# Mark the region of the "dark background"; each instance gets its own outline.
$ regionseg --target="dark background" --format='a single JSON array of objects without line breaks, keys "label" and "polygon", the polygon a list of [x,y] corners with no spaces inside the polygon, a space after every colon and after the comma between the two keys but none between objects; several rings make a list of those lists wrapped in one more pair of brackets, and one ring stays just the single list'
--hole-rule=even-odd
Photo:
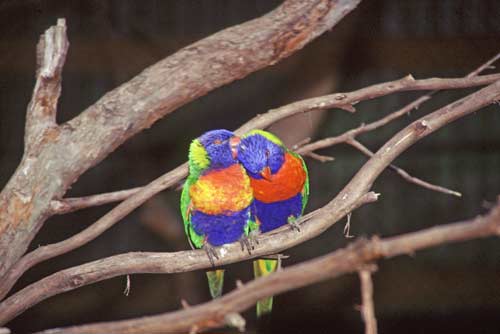
[{"label": "dark background", "polygon": [[[186,160],[188,142],[208,129],[219,128],[234,129],[257,113],[294,101],[337,91],[347,91],[412,73],[416,78],[465,75],[500,50],[500,2],[496,0],[366,0],[331,31],[285,61],[218,90],[182,108],[122,145],[104,161],[83,175],[67,196],[87,195],[143,185]],[[4,185],[21,159],[26,108],[34,86],[35,48],[39,35],[60,17],[67,19],[70,48],[63,74],[63,89],[58,112],[58,122],[64,122],[78,114],[109,90],[132,78],[147,66],[193,42],[219,30],[261,15],[278,5],[280,1],[179,0],[175,1],[66,1],[0,1],[0,185]],[[484,212],[486,203],[493,202],[500,189],[500,109],[496,104],[456,122],[423,140],[394,162],[415,176],[463,192],[461,199],[423,189],[406,182],[388,170],[375,183],[374,190],[382,194],[380,200],[353,213],[351,233],[357,236],[389,236],[468,218]],[[382,261],[374,278],[376,312],[381,333],[500,333],[500,248],[495,238],[434,248],[411,256]],[[125,277],[115,278],[60,295],[42,302],[8,324],[14,333],[25,333],[46,328],[154,314],[179,309],[181,297],[193,304],[209,300],[203,271],[171,275],[132,275],[130,296],[124,297]],[[92,242],[79,249],[37,266],[22,276],[15,290],[58,270],[114,254],[130,251],[174,251],[188,248],[178,212],[179,192],[166,190]],[[361,302],[357,275],[349,275],[278,296],[272,318],[258,324],[251,309],[245,313],[249,332],[272,333],[363,333],[363,323],[355,306]],[[334,135],[393,111],[423,93],[403,93],[359,104],[355,116],[339,110],[302,116],[273,127],[290,145],[308,136],[319,138]],[[324,164],[308,159],[311,181],[310,211],[328,202],[367,159],[349,147],[339,146],[320,152],[335,156],[335,162]],[[30,248],[67,238],[90,224],[111,208],[112,204],[49,219]],[[342,221],[318,237],[286,252],[292,256],[283,265],[287,266],[346,246]],[[463,90],[438,94],[431,102],[401,120],[359,139],[374,151],[408,122],[471,91]],[[226,291],[233,288],[235,279],[251,280],[251,262],[228,266]]]}]

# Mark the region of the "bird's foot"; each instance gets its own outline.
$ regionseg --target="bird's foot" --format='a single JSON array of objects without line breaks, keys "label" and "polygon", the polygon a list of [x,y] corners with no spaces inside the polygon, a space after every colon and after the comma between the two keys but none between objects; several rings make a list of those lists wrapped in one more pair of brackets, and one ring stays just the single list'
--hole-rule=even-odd
[{"label": "bird's foot", "polygon": [[203,249],[206,253],[213,268],[214,266],[215,268],[215,263],[214,258],[218,260],[219,258],[215,247],[213,247],[210,243],[206,242],[205,242],[202,247]]},{"label": "bird's foot", "polygon": [[246,236],[242,236],[239,240],[239,241],[241,245],[242,251],[245,251],[245,247],[247,250],[249,255],[251,255],[251,250],[255,249],[254,248],[250,239]]},{"label": "bird's foot", "polygon": [[299,232],[301,231],[300,228],[299,224],[297,222],[297,218],[293,216],[289,216],[287,220],[287,223],[292,227],[290,228],[297,230],[295,231]]},{"label": "bird's foot", "polygon": [[256,248],[253,246],[255,245],[259,245],[259,242],[258,237],[260,236],[261,232],[258,230],[254,230],[250,232],[249,231],[248,238],[249,239],[251,246],[252,244],[252,249]]}]

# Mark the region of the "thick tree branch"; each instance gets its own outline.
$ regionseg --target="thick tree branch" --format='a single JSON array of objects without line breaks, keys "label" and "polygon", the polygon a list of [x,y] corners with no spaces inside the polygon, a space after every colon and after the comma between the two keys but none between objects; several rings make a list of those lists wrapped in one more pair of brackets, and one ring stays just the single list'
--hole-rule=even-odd
[{"label": "thick tree branch", "polygon": [[[76,181],[80,175],[103,159],[126,140],[169,113],[216,88],[242,78],[264,67],[274,64],[293,53],[324,32],[330,29],[354,8],[362,0],[288,0],[267,15],[221,31],[183,49],[148,68],[131,80],[110,92],[69,122],[52,128],[36,138],[36,150],[25,154],[19,166],[0,195],[0,278],[19,259],[45,221],[51,214],[51,202],[62,197],[70,185]],[[60,67],[51,65],[39,72],[42,76],[57,72]],[[45,48],[47,56],[54,55]]]},{"label": "thick tree branch", "polygon": [[[44,159],[47,164],[52,163],[49,158],[42,152],[44,147],[58,138],[59,129],[55,121],[57,108],[57,104],[61,89],[61,74],[69,45],[66,34],[66,25],[64,19],[59,19],[56,26],[49,28],[40,38],[37,48],[37,70],[35,86],[32,97],[27,109],[24,152],[22,160],[16,171],[0,194],[0,277],[24,252],[32,238],[40,226],[41,222],[48,217],[48,213],[43,210],[43,206],[48,204],[53,198],[53,194],[59,188],[61,175],[57,176],[52,175],[53,170],[46,165],[42,167],[37,162]],[[58,152],[64,159],[64,151]]]},{"label": "thick tree branch", "polygon": [[[259,300],[270,295],[274,295],[353,272],[361,270],[361,278],[364,289],[363,307],[372,303],[370,273],[362,270],[367,265],[378,259],[395,257],[399,255],[412,254],[416,251],[437,246],[461,241],[500,235],[500,205],[497,205],[487,216],[468,221],[430,228],[389,238],[381,239],[375,237],[370,240],[359,240],[344,248],[327,255],[299,264],[291,266],[266,277],[256,279],[215,300],[196,306],[192,306],[186,309],[174,312],[128,320],[92,324],[42,331],[37,334],[77,334],[120,333],[124,334],[143,333],[175,333],[188,332],[194,325],[199,331],[227,325],[226,315],[241,312],[251,307]],[[370,316],[365,315],[365,320],[375,326],[374,314]],[[376,326],[371,332],[367,329],[366,333],[376,333]]]},{"label": "thick tree branch", "polygon": [[87,228],[71,237],[60,242],[39,247],[21,258],[3,278],[0,282],[0,297],[4,297],[22,274],[27,270],[38,263],[62,254],[79,247],[94,239],[157,193],[175,184],[179,180],[186,176],[187,172],[187,163],[182,165],[158,178],[143,188],[133,196],[121,203]]},{"label": "thick tree branch", "polygon": [[[486,87],[446,106],[412,123],[395,135],[374,154],[335,198],[321,209],[307,215],[298,221],[301,226],[301,234],[284,226],[273,233],[262,235],[256,248],[251,255],[242,252],[238,243],[220,246],[221,253],[217,265],[227,264],[262,255],[277,253],[317,236],[360,205],[376,200],[377,196],[370,192],[373,182],[394,159],[419,140],[450,123],[500,99],[500,80]],[[202,250],[169,253],[130,253],[116,256],[60,271],[26,287],[8,298],[0,304],[0,324],[11,319],[26,309],[51,296],[81,286],[124,274],[139,273],[167,273],[192,270],[210,267],[210,261]],[[147,187],[120,204],[101,219],[109,219],[109,223],[126,215],[157,190],[151,190]],[[180,166],[175,171],[180,174],[186,171]],[[154,181],[157,188],[162,186],[159,181]]]}]

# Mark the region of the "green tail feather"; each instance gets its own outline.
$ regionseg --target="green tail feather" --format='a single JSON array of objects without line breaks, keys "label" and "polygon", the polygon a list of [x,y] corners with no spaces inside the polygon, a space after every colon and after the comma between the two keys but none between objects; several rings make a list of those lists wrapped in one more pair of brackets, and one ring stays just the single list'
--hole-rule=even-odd
[{"label": "green tail feather", "polygon": [[[278,267],[278,260],[270,259],[258,259],[253,262],[254,271],[254,275],[256,278],[266,276],[276,271]],[[256,305],[256,309],[257,317],[261,317],[262,315],[270,313],[272,310],[273,300],[272,296],[258,301]]]},{"label": "green tail feather", "polygon": [[224,269],[216,269],[218,270],[208,271],[206,273],[208,280],[208,282],[210,293],[213,299],[220,297],[222,295],[224,279]]}]

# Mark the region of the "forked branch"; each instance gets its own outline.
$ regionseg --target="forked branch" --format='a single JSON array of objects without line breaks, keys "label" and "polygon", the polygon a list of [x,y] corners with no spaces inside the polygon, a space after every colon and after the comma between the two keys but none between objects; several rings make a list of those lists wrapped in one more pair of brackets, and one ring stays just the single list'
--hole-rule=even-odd
[{"label": "forked branch", "polygon": [[[359,206],[377,199],[376,195],[370,191],[373,183],[383,170],[389,166],[394,159],[419,140],[450,123],[500,99],[500,80],[486,87],[446,106],[414,122],[399,132],[377,151],[333,200],[322,208],[304,217],[297,222],[301,225],[301,234],[284,226],[273,233],[263,235],[252,255],[242,252],[238,243],[221,246],[225,251],[217,262],[218,265],[236,262],[258,256],[280,252],[312,238],[318,235]],[[170,253],[131,253],[108,258],[60,271],[26,287],[0,303],[0,323],[6,322],[33,305],[51,296],[77,287],[120,275],[135,273],[167,273],[192,270],[211,267],[209,260],[201,250]],[[147,187],[119,205],[105,216],[110,222],[125,215],[146,200],[153,193],[163,186],[160,181],[155,181],[154,190]],[[177,172],[182,174],[183,170],[178,168]]]},{"label": "forked branch", "polygon": [[[103,204],[113,201],[127,199],[86,229],[70,238],[57,243],[40,247],[22,257],[6,274],[0,282],[0,299],[4,297],[16,281],[26,270],[39,263],[77,248],[94,239],[116,223],[126,215],[156,194],[177,183],[187,176],[187,164],[184,164],[158,178],[145,187],[74,199],[52,201],[50,206],[53,213],[61,213],[73,211],[88,205]],[[333,107],[335,103],[344,104],[346,99],[351,103],[392,93],[396,89],[406,90],[410,87],[419,88],[439,87],[443,89],[447,87],[458,88],[467,87],[486,84],[495,79],[500,79],[500,74],[470,78],[450,79],[431,79],[415,80],[409,77],[394,81],[379,84],[348,93],[340,93],[301,101],[270,111],[263,115],[258,116],[246,123],[235,132],[241,135],[249,129],[267,126],[283,118],[302,112]],[[390,115],[381,120],[349,131],[338,137],[327,139],[327,145],[343,142],[368,129],[374,129],[386,122]],[[298,152],[303,153],[324,146],[322,141],[301,147]],[[343,96],[341,103],[331,96]]]},{"label": "forked branch", "polygon": [[[58,82],[67,44],[57,37],[63,22],[47,32],[44,39],[39,83],[35,88],[35,96],[44,83],[49,83],[48,90],[57,94],[40,100],[41,109],[32,104],[29,108],[27,130],[38,134],[27,139],[27,145],[31,152],[25,154],[16,171],[0,194],[0,278],[17,262],[46,220],[52,213],[52,201],[61,199],[69,188],[85,171],[94,166],[128,139],[181,106],[217,88],[246,76],[260,69],[278,62],[304,47],[309,42],[331,28],[358,5],[361,0],[286,0],[274,10],[256,19],[225,29],[192,44],[151,66],[129,81],[109,92],[73,119],[59,126],[49,127],[54,117],[53,108],[56,104],[59,88]],[[30,115],[46,115],[43,122],[30,122]]]},{"label": "forked branch", "polygon": [[363,289],[363,314],[367,327],[366,334],[376,334],[376,321],[373,312],[372,290],[370,272],[366,270],[366,266],[379,259],[414,253],[419,250],[451,243],[474,239],[500,235],[500,202],[488,215],[467,221],[438,226],[394,237],[382,239],[375,237],[370,240],[358,240],[347,247],[318,258],[289,267],[265,277],[256,279],[213,301],[174,312],[122,321],[107,322],[62,328],[43,331],[36,334],[77,334],[120,333],[124,334],[145,333],[178,333],[187,332],[194,327],[200,331],[227,325],[226,315],[241,312],[251,307],[259,300],[268,296],[275,295],[360,270]]}]

